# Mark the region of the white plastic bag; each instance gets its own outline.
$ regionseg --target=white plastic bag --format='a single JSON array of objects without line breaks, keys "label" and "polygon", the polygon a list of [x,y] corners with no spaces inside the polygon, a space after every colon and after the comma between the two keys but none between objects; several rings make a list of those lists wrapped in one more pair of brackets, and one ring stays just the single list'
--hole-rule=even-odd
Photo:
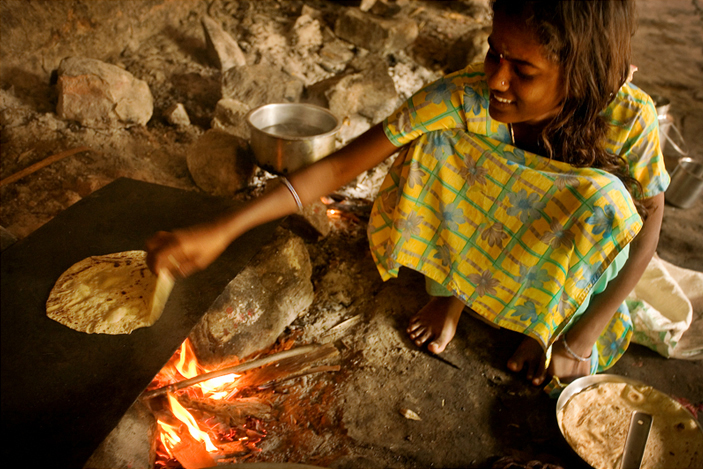
[{"label": "white plastic bag", "polygon": [[635,288],[626,300],[632,317],[634,329],[633,342],[646,346],[669,358],[690,359],[703,359],[703,273],[681,268],[667,262],[655,255]]}]

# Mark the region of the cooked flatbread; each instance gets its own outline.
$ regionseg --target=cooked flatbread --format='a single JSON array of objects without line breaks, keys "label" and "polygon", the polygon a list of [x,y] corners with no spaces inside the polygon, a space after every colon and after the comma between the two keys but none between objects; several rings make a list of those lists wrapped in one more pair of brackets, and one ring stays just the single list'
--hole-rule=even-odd
[{"label": "cooked flatbread", "polygon": [[652,424],[641,466],[646,469],[695,468],[703,468],[703,433],[692,416],[678,403],[665,394],[645,385],[639,386],[625,383],[605,382],[593,386],[573,396],[558,413],[558,420],[563,433],[568,442],[585,461],[596,468],[619,469],[633,411],[641,411],[652,415]]},{"label": "cooked flatbread", "polygon": [[168,274],[154,275],[146,266],[146,251],[129,251],[106,255],[89,257],[75,264],[60,276],[51,292],[47,301],[47,316],[72,329],[82,332],[108,334],[128,334],[136,329],[153,325],[160,317],[173,285],[173,278]]}]

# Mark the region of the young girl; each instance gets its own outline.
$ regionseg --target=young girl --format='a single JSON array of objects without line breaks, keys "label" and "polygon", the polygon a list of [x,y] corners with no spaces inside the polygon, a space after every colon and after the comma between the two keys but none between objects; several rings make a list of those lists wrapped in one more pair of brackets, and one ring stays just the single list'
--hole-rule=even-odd
[{"label": "young girl", "polygon": [[608,368],[620,357],[630,342],[631,322],[623,301],[640,277],[656,249],[663,213],[663,193],[669,181],[659,149],[657,115],[650,97],[626,81],[629,73],[630,40],[634,25],[634,1],[619,0],[591,2],[495,0],[489,51],[483,64],[475,64],[443,78],[419,91],[391,116],[336,153],[293,175],[275,190],[212,223],[170,233],[159,232],[147,244],[151,269],[187,275],[208,265],[236,238],[251,228],[293,212],[297,206],[329,193],[401,150],[374,203],[368,229],[372,255],[384,280],[396,275],[401,265],[424,273],[432,300],[409,322],[408,335],[418,345],[440,354],[453,337],[460,315],[465,309],[499,326],[523,333],[526,337],[507,365],[512,371],[524,371],[535,386],[543,383],[548,373],[553,379],[548,389],[558,389],[561,382]]}]

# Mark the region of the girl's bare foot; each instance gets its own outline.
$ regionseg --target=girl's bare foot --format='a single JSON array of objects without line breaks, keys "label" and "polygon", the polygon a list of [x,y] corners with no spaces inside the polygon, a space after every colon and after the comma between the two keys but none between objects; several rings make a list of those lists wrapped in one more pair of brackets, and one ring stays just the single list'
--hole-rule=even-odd
[{"label": "girl's bare foot", "polygon": [[464,305],[462,301],[455,297],[450,297],[432,297],[429,303],[422,308],[416,315],[411,318],[407,331],[410,339],[414,341],[416,345],[421,346],[431,340],[427,347],[430,352],[435,353],[442,353],[455,334],[457,325],[463,309]]},{"label": "girl's bare foot", "polygon": [[544,351],[539,343],[534,339],[530,337],[525,337],[513,355],[508,361],[507,365],[510,370],[514,372],[519,372],[526,368],[526,376],[528,380],[531,380],[533,385],[541,385],[546,376],[545,360],[546,360]]},{"label": "girl's bare foot", "polygon": [[557,340],[552,347],[552,354],[549,369],[545,369],[545,353],[540,344],[534,338],[526,337],[508,362],[508,368],[516,373],[527,368],[526,378],[536,385],[542,385],[547,375],[558,376],[562,383],[567,383],[577,378],[588,375],[590,371],[590,362],[574,360],[565,350],[562,342]]}]

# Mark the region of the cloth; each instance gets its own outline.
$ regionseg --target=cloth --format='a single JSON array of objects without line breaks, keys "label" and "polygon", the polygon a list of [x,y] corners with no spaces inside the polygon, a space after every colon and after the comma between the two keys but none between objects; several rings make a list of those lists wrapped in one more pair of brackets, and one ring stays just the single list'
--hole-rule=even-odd
[{"label": "cloth", "polygon": [[646,346],[669,358],[690,359],[703,359],[703,273],[678,267],[661,259],[655,255],[633,291],[626,300],[632,316],[634,329],[633,342]]},{"label": "cloth", "polygon": [[[426,132],[445,129],[460,129],[506,143],[510,143],[510,133],[506,125],[490,118],[488,111],[489,92],[482,63],[469,65],[464,69],[443,77],[417,92],[403,105],[383,122],[388,139],[398,147],[404,146]],[[659,143],[659,122],[656,109],[652,100],[648,95],[632,83],[624,83],[612,102],[602,114],[610,124],[605,146],[607,151],[621,156],[628,164],[630,175],[640,182],[643,188],[640,198],[648,198],[665,191],[670,182]],[[520,159],[519,151],[515,156]]]},{"label": "cloth", "polygon": [[[507,126],[491,119],[488,113],[488,91],[482,65],[472,65],[422,89],[385,121],[384,128],[389,140],[399,147],[410,143],[397,158],[374,203],[368,230],[372,254],[384,280],[397,275],[400,265],[419,271],[456,295],[481,316],[500,326],[526,334],[548,349],[591,293],[599,279],[643,225],[628,192],[616,176],[591,168],[578,168],[512,147]],[[611,124],[607,147],[627,160],[630,172],[643,186],[645,198],[664,191],[669,182],[659,147],[656,109],[646,94],[627,83],[604,114]],[[632,324],[626,312],[616,314],[602,337],[621,352],[627,347]],[[620,355],[612,354],[611,365]]]},{"label": "cloth", "polygon": [[[611,367],[622,355],[628,347],[633,334],[632,320],[628,309],[624,302],[616,312],[614,317],[592,347],[590,358],[589,374],[595,374]],[[604,291],[610,281],[616,278],[629,256],[629,245],[627,245],[618,255],[595,284],[590,296],[585,300],[571,318],[563,333],[565,333],[576,323],[586,310],[592,297]],[[557,397],[566,386],[554,375],[543,389],[552,397]],[[548,367],[551,356],[551,346],[546,353]]]},{"label": "cloth", "polygon": [[529,335],[547,348],[590,293],[594,285],[622,249],[634,238],[643,224],[625,188],[618,178],[603,171],[586,168],[576,168],[526,152],[515,158],[516,148],[487,138],[459,130],[446,130],[421,135],[396,161],[380,190],[373,207],[368,230],[372,254],[383,279],[396,276],[401,265],[417,270],[449,290],[480,315],[500,326]]}]

